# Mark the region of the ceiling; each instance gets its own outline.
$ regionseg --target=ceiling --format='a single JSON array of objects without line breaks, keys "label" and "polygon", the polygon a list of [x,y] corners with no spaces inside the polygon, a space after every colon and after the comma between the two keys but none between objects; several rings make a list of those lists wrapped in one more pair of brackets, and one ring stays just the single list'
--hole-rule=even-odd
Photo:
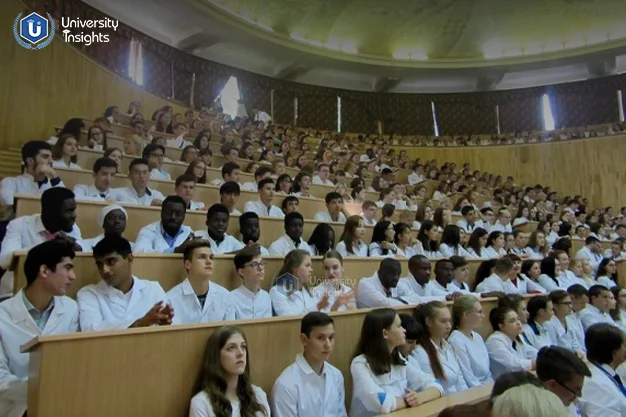
[{"label": "ceiling", "polygon": [[454,92],[518,88],[587,79],[626,71],[626,1],[620,0],[182,0],[85,0],[91,5],[119,20],[165,43],[207,59],[264,75],[303,83],[363,91],[416,92]]}]

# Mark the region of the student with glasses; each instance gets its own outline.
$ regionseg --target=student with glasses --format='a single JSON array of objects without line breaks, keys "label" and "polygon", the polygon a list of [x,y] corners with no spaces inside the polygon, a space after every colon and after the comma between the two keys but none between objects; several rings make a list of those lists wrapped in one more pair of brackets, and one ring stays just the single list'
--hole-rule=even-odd
[{"label": "student with glasses", "polygon": [[270,294],[261,288],[261,284],[265,277],[265,271],[266,263],[263,259],[259,247],[246,247],[237,253],[234,258],[234,262],[236,273],[242,278],[242,284],[230,293],[231,297],[232,306],[235,311],[235,319],[239,320],[265,318],[272,317],[272,306]]}]

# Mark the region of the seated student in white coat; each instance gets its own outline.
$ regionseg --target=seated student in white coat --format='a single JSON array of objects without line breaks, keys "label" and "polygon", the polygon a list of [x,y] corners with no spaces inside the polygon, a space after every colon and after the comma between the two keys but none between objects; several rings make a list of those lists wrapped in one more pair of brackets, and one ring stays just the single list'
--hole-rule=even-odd
[{"label": "seated student in white coat", "polygon": [[498,218],[497,222],[490,228],[491,233],[498,231],[504,233],[513,233],[512,227],[510,222],[511,216],[509,211],[504,209],[499,210]]},{"label": "seated student in white coat", "polygon": [[298,212],[292,212],[284,217],[284,227],[286,234],[272,243],[269,248],[270,255],[275,256],[284,256],[293,250],[297,249],[306,251],[313,256],[314,254],[312,249],[305,240],[301,239],[304,228],[304,217]]},{"label": "seated student in white coat", "polygon": [[517,290],[510,281],[511,276],[515,274],[514,265],[513,261],[508,258],[501,258],[496,260],[494,268],[494,273],[478,284],[475,290],[478,293],[498,292],[505,293],[517,293]]},{"label": "seated student in white coat", "polygon": [[418,339],[418,345],[412,356],[426,374],[432,375],[443,386],[445,395],[467,390],[468,386],[461,370],[460,361],[450,343],[446,339],[452,329],[452,319],[450,311],[444,302],[433,301],[425,304],[418,305],[415,311],[416,320],[423,326]]},{"label": "seated student in white coat", "polygon": [[258,183],[262,180],[266,178],[270,178],[274,173],[272,168],[267,166],[259,166],[254,173],[254,182],[246,182],[241,185],[241,190],[247,191],[258,192]]},{"label": "seated student in white coat", "polygon": [[167,296],[158,282],[140,279],[132,275],[132,267],[133,257],[129,242],[120,236],[106,236],[93,249],[93,254],[101,280],[98,284],[87,285],[78,291],[77,298],[80,316],[80,327],[83,332],[94,331],[124,329],[134,327],[148,327],[154,325],[168,325],[172,323],[174,312],[171,306],[167,304]]},{"label": "seated student in white coat", "polygon": [[25,413],[27,405],[27,387],[29,354],[20,352],[20,347],[37,336],[78,332],[78,309],[75,301],[64,295],[75,279],[74,267],[72,260],[75,255],[71,243],[61,239],[53,239],[33,247],[28,253],[24,266],[27,285],[15,295],[0,304],[0,415],[10,417],[22,417]]},{"label": "seated student in white coat", "polygon": [[471,256],[463,247],[461,244],[460,230],[458,226],[452,225],[447,225],[444,229],[441,238],[441,242],[439,248],[439,250],[443,256],[443,257],[448,258],[452,256],[459,256],[466,257],[470,258]]},{"label": "seated student in white coat", "polygon": [[596,323],[588,328],[585,337],[585,343],[587,350],[587,358],[590,364],[591,377],[586,378],[582,393],[582,399],[587,402],[587,416],[616,417],[626,415],[626,391],[623,380],[626,375],[622,373],[615,373],[626,360],[626,335],[622,330],[608,323]]},{"label": "seated student in white coat", "polygon": [[461,214],[463,218],[461,220],[457,221],[456,226],[463,230],[468,234],[472,234],[475,229],[481,226],[482,223],[476,223],[476,211],[472,205],[466,205],[461,210]]},{"label": "seated student in white coat", "polygon": [[579,312],[578,315],[585,331],[587,331],[593,324],[602,323],[616,324],[609,313],[614,303],[614,297],[611,291],[605,287],[600,285],[594,285],[589,288],[588,294],[589,298],[589,302],[584,309]]},{"label": "seated student in white coat", "polygon": [[325,199],[327,211],[319,212],[315,214],[315,220],[322,222],[334,222],[345,223],[347,218],[346,212],[343,206],[343,198],[340,193],[334,191],[326,194]]},{"label": "seated student in white coat", "polygon": [[585,240],[585,246],[579,250],[576,254],[576,258],[581,260],[585,259],[589,260],[589,263],[593,270],[594,275],[597,273],[598,267],[603,258],[603,253],[602,255],[603,247],[601,241],[597,237],[593,236],[588,236]]},{"label": "seated student in white coat", "polygon": [[505,243],[505,237],[503,232],[499,231],[491,231],[488,237],[485,248],[481,252],[482,257],[488,259],[498,258],[506,254]]},{"label": "seated student in white coat", "polygon": [[206,208],[205,204],[200,201],[193,201],[196,187],[196,182],[195,177],[191,174],[184,174],[177,177],[175,181],[174,191],[176,195],[180,197],[185,201],[187,210],[205,210]]},{"label": "seated student in white coat", "polygon": [[409,259],[408,265],[409,275],[399,280],[396,290],[400,297],[409,304],[419,304],[431,301],[445,301],[453,298],[452,295],[434,295],[431,273],[431,267],[430,262],[426,256],[422,255],[415,255]]},{"label": "seated student in white coat", "polygon": [[241,215],[242,213],[235,207],[238,199],[240,195],[240,185],[233,181],[229,181],[224,183],[220,187],[220,203],[224,205],[228,208],[230,215]]},{"label": "seated student in white coat", "polygon": [[458,359],[462,374],[468,388],[480,386],[494,381],[490,368],[489,357],[485,343],[481,335],[476,332],[482,325],[485,318],[482,306],[478,298],[472,295],[462,295],[455,299],[452,309],[452,322],[453,330],[447,340],[451,344]]},{"label": "seated student in white coat", "polygon": [[312,179],[312,184],[319,185],[334,186],[333,182],[328,179],[330,173],[330,169],[328,164],[322,163],[317,166],[317,174]]},{"label": "seated student in white coat", "polygon": [[548,295],[539,295],[529,299],[527,305],[528,317],[527,322],[524,326],[524,334],[526,338],[533,347],[538,350],[545,346],[555,345],[557,341],[552,339],[552,333],[548,330],[549,323],[554,315],[554,305]]},{"label": "seated student in white coat", "polygon": [[333,318],[322,312],[310,312],[301,319],[300,340],[303,346],[303,353],[296,356],[295,362],[286,368],[275,381],[270,398],[271,409],[273,417],[347,417],[345,402],[345,394],[344,379],[341,372],[328,362],[333,350],[335,342],[335,331]]},{"label": "seated student in white coat", "polygon": [[376,220],[378,211],[378,207],[375,202],[369,200],[362,203],[362,211],[361,216],[364,220],[364,225],[374,226],[377,222]]},{"label": "seated student in white coat", "polygon": [[246,247],[258,248],[262,256],[269,256],[269,250],[258,243],[261,233],[259,216],[253,212],[247,212],[239,215],[239,226],[242,237],[241,243]]},{"label": "seated student in white coat", "polygon": [[[85,253],[86,252],[91,252],[93,247],[105,237],[105,235],[113,235],[122,236],[125,231],[128,219],[126,210],[120,205],[113,204],[102,208],[98,215],[98,225],[103,229],[103,233],[93,238],[82,240]],[[134,242],[129,242],[131,245],[131,250],[134,246]]]},{"label": "seated student in white coat", "polygon": [[230,298],[235,316],[235,320],[242,320],[272,317],[272,304],[270,294],[261,288],[261,284],[265,277],[265,267],[266,263],[263,259],[258,247],[246,247],[238,252],[234,257],[234,262],[236,273],[241,278],[242,282],[240,286],[230,292]]},{"label": "seated student in white coat", "polygon": [[76,184],[73,190],[76,200],[101,201],[107,200],[116,201],[115,193],[111,187],[114,178],[118,171],[117,164],[114,160],[106,157],[102,157],[97,159],[94,163],[93,168],[93,176],[94,180],[92,185]]},{"label": "seated student in white coat", "polygon": [[195,237],[190,227],[183,224],[186,212],[186,203],[181,197],[175,196],[168,196],[163,202],[161,209],[161,220],[150,224],[140,229],[134,249],[134,253],[182,253],[184,249],[184,244]]},{"label": "seated student in white coat", "polygon": [[385,220],[383,221],[379,221],[374,227],[371,242],[369,246],[369,251],[370,257],[395,257],[397,250],[394,242],[395,238],[395,234],[394,223]]},{"label": "seated student in white coat", "polygon": [[265,178],[258,183],[258,191],[260,199],[257,201],[249,201],[244,204],[244,213],[249,211],[254,212],[259,216],[268,217],[284,218],[286,216],[280,208],[272,204],[275,192],[274,189],[274,180],[271,178]]},{"label": "seated student in white coat", "polygon": [[150,179],[150,171],[148,161],[144,159],[133,159],[130,164],[128,177],[131,183],[129,187],[116,188],[114,191],[117,201],[135,205],[148,206],[160,206],[162,202],[165,198],[161,192],[148,187]]},{"label": "seated student in white coat", "polygon": [[550,293],[549,296],[554,308],[554,315],[550,321],[545,325],[553,345],[556,345],[567,349],[573,352],[583,359],[586,351],[584,344],[584,330],[581,324],[573,310],[573,304],[572,297],[565,290],[557,290]]},{"label": "seated student in white coat", "polygon": [[396,249],[396,256],[408,259],[415,255],[424,253],[422,245],[414,236],[412,231],[406,223],[397,222],[394,226],[394,242]]},{"label": "seated student in white coat", "polygon": [[385,258],[380,262],[378,270],[371,277],[363,278],[359,281],[357,293],[357,304],[358,308],[392,307],[409,304],[409,301],[402,298],[403,295],[411,295],[409,294],[404,294],[397,288],[400,277],[402,271],[400,262],[392,258]]},{"label": "seated student in white coat", "polygon": [[0,183],[0,203],[3,207],[3,218],[10,221],[14,216],[13,206],[15,194],[21,194],[33,196],[39,196],[45,191],[53,187],[64,187],[63,182],[52,166],[52,154],[50,144],[43,141],[29,141],[23,145],[21,150],[23,171],[21,175],[14,177],[5,177]]},{"label": "seated student in white coat", "polygon": [[244,247],[242,243],[234,237],[227,234],[228,225],[230,217],[227,207],[221,204],[213,204],[207,211],[206,221],[207,229],[195,232],[195,237],[203,239],[209,242],[211,250],[214,255],[223,254],[232,254],[238,251]]},{"label": "seated student in white coat", "polygon": [[27,250],[38,244],[57,237],[63,237],[74,243],[74,251],[81,251],[84,244],[81,239],[81,233],[79,227],[75,224],[76,218],[76,202],[72,191],[62,187],[54,187],[43,192],[41,199],[41,214],[22,216],[13,220],[8,224],[5,236],[2,242],[0,253],[0,266],[6,270],[0,281],[0,299],[9,297],[13,292],[14,273],[9,268],[13,259],[14,252]]},{"label": "seated student in white coat", "polygon": [[220,186],[226,182],[230,182],[231,181],[237,183],[239,186],[241,172],[241,168],[237,163],[233,162],[227,162],[222,166],[221,171],[222,179],[215,179],[211,181],[211,185],[215,185]]},{"label": "seated student in white coat", "polygon": [[156,180],[171,181],[171,176],[163,167],[163,159],[165,155],[165,147],[161,145],[152,143],[147,145],[142,152],[142,158],[148,161],[148,165],[150,170],[150,180]]},{"label": "seated student in white coat", "polygon": [[248,344],[244,334],[239,328],[232,326],[224,326],[215,330],[209,338],[205,351],[201,369],[197,378],[198,386],[190,403],[188,417],[213,417],[217,415],[224,415],[223,407],[229,406],[228,416],[236,417],[246,416],[263,417],[270,417],[270,409],[265,392],[259,387],[251,384],[249,379],[250,371],[250,360]]},{"label": "seated student in white coat", "polygon": [[490,362],[490,368],[494,379],[496,379],[501,375],[511,372],[518,371],[531,371],[535,369],[536,360],[527,358],[526,351],[519,338],[523,331],[522,324],[516,312],[513,308],[506,306],[500,306],[493,309],[490,313],[489,319],[494,331],[485,342],[489,356]]},{"label": "seated student in white coat", "polygon": [[232,304],[229,290],[210,280],[213,275],[214,257],[208,241],[200,239],[194,239],[184,244],[183,261],[187,277],[183,282],[177,285],[167,292],[167,296],[175,313],[173,324],[186,324],[210,322],[235,319],[235,311]]},{"label": "seated student in white coat", "polygon": [[360,338],[350,368],[353,384],[350,412],[350,417],[370,417],[420,405],[441,397],[444,391],[440,384],[413,366],[409,365],[398,349],[406,343],[405,334],[400,317],[393,308],[381,308],[368,312],[363,322]]},{"label": "seated student in white coat", "polygon": [[365,220],[360,216],[355,215],[348,218],[345,224],[344,229],[336,246],[336,250],[344,257],[361,257],[366,258],[368,255],[368,245],[363,240],[365,233],[365,225],[364,227]]}]

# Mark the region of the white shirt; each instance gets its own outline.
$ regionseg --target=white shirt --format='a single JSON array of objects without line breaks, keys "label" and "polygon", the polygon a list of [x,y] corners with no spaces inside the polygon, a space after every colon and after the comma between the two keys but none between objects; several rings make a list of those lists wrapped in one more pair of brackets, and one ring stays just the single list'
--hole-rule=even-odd
[{"label": "white shirt", "polygon": [[104,199],[110,200],[117,201],[114,190],[110,188],[103,192],[101,192],[93,185],[76,184],[73,190],[76,200],[101,201],[106,200]]},{"label": "white shirt", "polygon": [[368,220],[362,213],[361,215],[362,220],[363,218],[363,222],[365,226],[375,226],[377,222],[375,219]]},{"label": "white shirt", "polygon": [[407,176],[409,177],[407,178],[410,185],[414,185],[424,181],[425,179],[419,174],[414,171],[415,172],[413,172]]},{"label": "white shirt", "polygon": [[266,318],[272,317],[272,303],[271,298],[268,292],[260,288],[255,294],[243,285],[230,292],[230,299],[235,316],[235,320]]},{"label": "white shirt", "polygon": [[[193,397],[190,404],[189,417],[214,417],[215,415],[209,398],[205,391],[201,391]],[[270,409],[265,392],[258,386],[252,385],[252,390],[257,401],[266,412],[266,414],[259,412],[257,412],[255,417],[270,416]],[[232,410],[231,417],[240,417],[240,401],[230,402]]]},{"label": "white shirt", "polygon": [[121,329],[129,328],[137,320],[141,318],[159,301],[167,302],[167,296],[158,282],[140,279],[133,275],[133,285],[130,291],[126,294],[115,288],[110,286],[102,280],[97,284],[88,285],[80,289],[77,294],[77,299],[80,316],[80,327],[82,332]]},{"label": "white shirt", "polygon": [[491,371],[494,379],[505,373],[524,370],[529,371],[532,369],[532,361],[526,358],[524,350],[523,344],[518,341],[515,342],[516,349],[512,347],[514,343],[509,336],[499,331],[495,331],[488,338],[485,344],[489,355]]},{"label": "white shirt", "polygon": [[482,226],[477,222],[472,223],[474,224],[470,224],[464,219],[460,219],[462,220],[457,221],[456,225],[467,233],[471,234],[477,228]]},{"label": "white shirt", "polygon": [[482,257],[486,259],[490,259],[499,258],[504,255],[506,255],[506,249],[505,251],[503,247],[496,251],[492,246],[491,246],[482,249]]},{"label": "white shirt", "polygon": [[171,181],[171,177],[169,173],[162,169],[159,169],[155,168],[151,170],[150,175],[150,179],[157,180]]},{"label": "white shirt", "polygon": [[272,205],[269,208],[259,200],[257,201],[249,201],[245,203],[244,208],[244,212],[254,212],[259,216],[270,217],[283,218],[286,216],[283,212],[279,207]]},{"label": "white shirt", "polygon": [[[599,369],[596,365],[591,364],[588,366],[593,376],[585,378],[585,382],[582,391],[583,395],[582,397],[587,403],[586,411],[590,417],[622,417],[626,415],[626,398],[622,393],[614,380]],[[607,365],[601,365],[605,371],[611,375],[615,375],[615,371]]]},{"label": "white shirt", "polygon": [[304,250],[310,253],[311,256],[315,256],[314,252],[307,242],[300,238],[300,243],[296,246],[292,238],[291,239],[288,235],[284,235],[275,241],[270,245],[269,250],[270,255],[275,256],[284,256],[293,250],[297,249]]},{"label": "white shirt", "polygon": [[501,277],[494,273],[488,277],[478,285],[475,290],[478,293],[498,292],[511,293],[517,293],[517,291],[508,278],[504,282]]},{"label": "white shirt", "polygon": [[550,335],[551,340],[558,346],[574,351],[579,351],[586,352],[584,340],[584,329],[576,313],[570,313],[565,319],[566,329],[557,317],[553,316],[549,322],[544,325]]},{"label": "white shirt", "polygon": [[259,110],[258,113],[255,114],[254,121],[261,121],[265,123],[272,120],[271,116],[267,113],[263,111]]},{"label": "white shirt", "polygon": [[226,254],[237,251],[241,250],[245,245],[234,237],[224,233],[224,238],[221,242],[217,242],[209,236],[208,230],[203,230],[201,231],[195,231],[195,236],[202,239],[206,240],[210,243],[211,250],[215,255]]},{"label": "white shirt", "polygon": [[446,301],[445,295],[436,294],[432,284],[433,278],[424,285],[420,285],[410,272],[409,275],[400,279],[396,288],[400,297],[411,304],[421,304],[433,301]]},{"label": "white shirt", "polygon": [[166,142],[166,146],[169,147],[182,149],[192,144],[184,139],[182,135],[178,137],[173,139],[167,139]]},{"label": "white shirt", "polygon": [[359,280],[357,295],[358,296],[357,303],[358,308],[372,308],[385,307],[402,306],[407,304],[399,299],[400,295],[397,287],[389,289],[392,295],[388,297],[376,271],[373,276]]},{"label": "white shirt", "polygon": [[189,226],[183,225],[182,224],[171,247],[163,236],[165,232],[160,221],[156,221],[140,229],[135,245],[134,252],[137,253],[173,253],[175,248],[181,245],[193,232]]},{"label": "white shirt", "polygon": [[523,327],[523,332],[527,339],[534,348],[538,350],[545,346],[556,345],[556,340],[552,340],[551,334],[548,330],[546,323],[543,325],[536,323],[537,330],[539,333],[538,335],[534,332],[530,324],[525,324]]},{"label": "white shirt", "polygon": [[317,374],[302,355],[298,354],[293,364],[286,368],[275,381],[270,398],[273,417],[347,417],[345,402],[345,394],[344,379],[340,370],[325,361],[323,365],[321,375]]},{"label": "white shirt", "polygon": [[340,212],[338,216],[338,220],[332,220],[329,212],[327,211],[323,211],[321,212],[317,212],[314,217],[315,221],[326,222],[324,223],[333,222],[344,223],[346,222],[346,218],[344,214]]},{"label": "white shirt", "polygon": [[603,258],[602,254],[597,254],[592,252],[587,246],[583,246],[580,250],[577,251],[576,255],[576,259],[582,260],[586,258],[589,262],[589,264],[592,268],[594,277],[597,273],[598,267]]},{"label": "white shirt", "polygon": [[230,292],[215,282],[210,282],[208,291],[204,305],[202,306],[187,277],[183,282],[177,285],[167,292],[167,296],[174,310],[173,324],[179,324],[202,323],[235,319],[235,313],[230,300]]},{"label": "white shirt", "polygon": [[0,181],[0,201],[3,206],[13,206],[14,202],[14,197],[16,194],[20,194],[32,196],[39,196],[46,190],[53,187],[65,187],[62,181],[53,186],[50,180],[46,178],[41,186],[36,182],[33,176],[27,173],[14,177],[6,177]]},{"label": "white shirt", "polygon": [[397,258],[399,256],[408,259],[418,254],[423,255],[424,253],[421,247],[416,247],[417,245],[415,246],[407,246],[404,250],[399,247],[396,246],[397,250],[396,255]]},{"label": "white shirt", "polygon": [[36,324],[24,303],[22,291],[19,291],[16,295],[0,304],[0,415],[8,417],[22,417],[26,409],[29,354],[20,351],[22,345],[41,335],[64,334],[78,331],[78,309],[75,301],[65,296],[54,296],[54,305],[47,321],[42,331]]},{"label": "white shirt", "polygon": [[443,257],[448,258],[452,257],[450,256],[455,256],[470,257],[470,254],[460,245],[455,246],[457,247],[451,247],[444,243],[443,243],[439,245],[439,250],[443,256]]},{"label": "white shirt", "polygon": [[[13,293],[14,272],[9,270],[13,257],[14,252],[28,250],[33,247],[48,240],[46,236],[47,232],[41,220],[41,214],[35,214],[33,215],[21,216],[9,222],[6,231],[6,233],[1,245],[0,256],[0,266],[6,271],[0,282],[0,299]],[[82,248],[81,232],[78,225],[74,224],[72,230],[68,235],[74,238]]]},{"label": "white shirt", "polygon": [[344,241],[340,241],[336,246],[336,250],[344,257],[352,256],[363,257],[368,257],[368,246],[363,241],[359,241],[358,247],[353,244],[353,252],[348,253],[346,246]]},{"label": "white shirt", "polygon": [[597,283],[604,286],[609,289],[618,285],[611,278],[605,275],[604,276],[598,277],[596,279]]},{"label": "white shirt", "polygon": [[474,249],[470,247],[469,246],[466,250],[471,258],[474,259],[482,259],[480,260],[491,259],[486,254],[487,251],[486,248],[482,248],[481,251],[481,255],[478,255]]},{"label": "white shirt", "polygon": [[279,289],[279,285],[273,285],[269,292],[272,302],[273,309],[276,316],[288,316],[303,315],[309,312],[318,311],[317,305],[318,301],[315,295],[307,289],[303,287],[303,289],[289,292],[289,290],[285,291],[284,287]]},{"label": "white shirt", "polygon": [[392,244],[393,248],[393,249],[388,249],[387,254],[383,254],[383,249],[380,243],[374,242],[369,245],[369,251],[370,257],[395,257],[395,253],[394,250],[395,248],[397,252],[397,249],[394,244]]},{"label": "white shirt", "polygon": [[139,197],[136,190],[131,186],[128,187],[116,188],[114,191],[118,202],[122,202],[130,204],[145,206],[150,206],[153,200],[158,200],[162,201],[166,199],[160,191],[148,188],[146,190],[145,194],[141,197]]},{"label": "white shirt", "polygon": [[77,164],[70,161],[69,165],[67,164],[62,160],[53,160],[52,165],[55,168],[77,169],[79,170],[83,169]]},{"label": "white shirt", "polygon": [[247,191],[258,192],[258,184],[253,182],[246,182],[241,186],[241,190]]},{"label": "white shirt", "polygon": [[608,323],[617,326],[617,325],[609,314],[601,312],[598,308],[589,303],[585,308],[581,310],[578,314],[581,322],[585,331],[589,329],[593,324],[600,323]]},{"label": "white shirt", "polygon": [[[328,295],[328,305],[320,310],[321,312],[330,313],[333,305],[339,296],[352,292],[352,289],[346,285],[341,284],[339,289],[335,288],[332,282],[321,280],[323,281],[311,290],[317,301],[320,302],[327,293]],[[356,309],[356,301],[353,296],[351,301],[347,305],[343,305],[335,311],[344,311],[348,309],[348,306]]]},{"label": "white shirt", "polygon": [[510,223],[506,224],[508,225],[503,225],[499,222],[498,222],[491,227],[491,232],[499,231],[503,233],[512,233],[512,228]]},{"label": "white shirt", "polygon": [[[188,206],[187,209],[188,210],[202,210],[206,209],[206,205],[202,202],[190,201]],[[230,213],[233,214],[235,213]],[[237,213],[240,214],[242,213]]]},{"label": "white shirt", "polygon": [[[268,249],[261,245],[258,245],[255,247],[259,248],[260,254],[263,256],[270,256]],[[243,247],[248,246],[242,242],[244,241],[239,241]]]},{"label": "white shirt", "polygon": [[419,366],[404,365],[392,365],[390,372],[380,375],[375,375],[367,362],[365,356],[361,354],[352,360],[350,368],[353,384],[352,397],[350,409],[350,417],[369,417],[389,413],[397,409],[396,398],[405,397],[407,388],[419,392],[435,387],[443,393],[443,388],[431,377],[419,370]]},{"label": "white shirt", "polygon": [[469,388],[475,387],[493,382],[493,378],[491,374],[489,358],[485,343],[481,335],[472,331],[472,338],[469,338],[463,333],[458,330],[454,330],[450,335],[447,340],[453,348],[456,354],[465,382]]},{"label": "white shirt", "polygon": [[[468,389],[457,357],[453,349],[452,345],[445,340],[442,340],[442,346],[440,347],[430,340],[429,341],[435,348],[445,376],[445,381],[438,381],[442,384],[445,394],[449,394],[462,391]],[[427,354],[423,346],[418,345],[411,355],[417,361],[422,371],[430,375],[434,378],[434,374]]]},{"label": "white shirt", "polygon": [[334,186],[333,182],[327,179],[323,180],[318,176],[320,175],[315,175],[312,179],[312,184],[317,185],[323,185],[330,186]]}]

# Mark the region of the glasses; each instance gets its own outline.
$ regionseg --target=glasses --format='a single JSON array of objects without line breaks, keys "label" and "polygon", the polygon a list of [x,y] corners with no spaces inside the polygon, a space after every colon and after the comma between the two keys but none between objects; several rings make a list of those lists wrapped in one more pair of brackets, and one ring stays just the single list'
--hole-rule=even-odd
[{"label": "glasses", "polygon": [[576,398],[582,397],[582,389],[579,389],[575,390],[566,385],[558,380],[555,380],[558,384],[572,394],[575,395]]},{"label": "glasses", "polygon": [[257,262],[256,261],[246,265],[246,267],[251,267],[249,268],[256,269],[263,268],[266,266],[266,262],[265,261]]}]

